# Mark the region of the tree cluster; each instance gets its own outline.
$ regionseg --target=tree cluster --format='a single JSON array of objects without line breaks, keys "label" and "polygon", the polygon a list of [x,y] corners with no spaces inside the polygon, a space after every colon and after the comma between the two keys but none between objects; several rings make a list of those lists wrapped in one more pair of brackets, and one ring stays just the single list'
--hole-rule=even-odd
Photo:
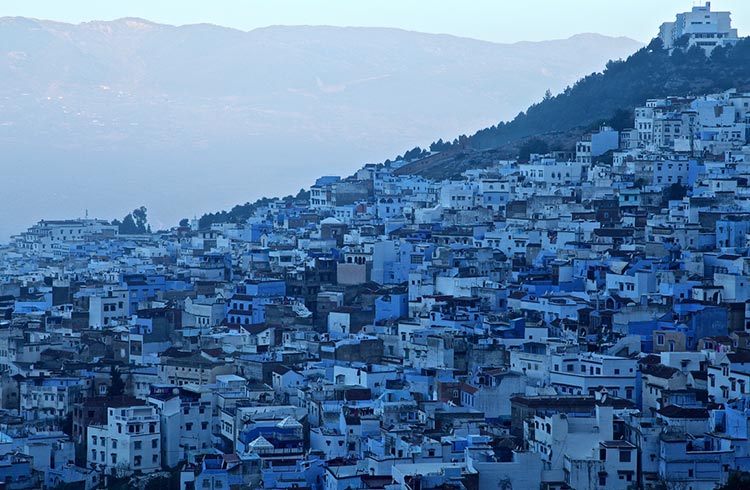
[{"label": "tree cluster", "polygon": [[[249,218],[255,215],[256,210],[262,207],[269,205],[275,198],[263,197],[252,203],[248,202],[244,204],[235,206],[229,211],[224,210],[213,213],[204,214],[199,220],[198,224],[200,229],[206,229],[215,223],[243,223]],[[295,196],[289,195],[282,199],[288,201],[309,201],[310,195],[310,191],[301,189]]]},{"label": "tree cluster", "polygon": [[116,219],[112,221],[112,225],[118,225],[120,234],[139,234],[150,233],[151,229],[147,222],[147,207],[141,206],[124,217],[122,221]]},{"label": "tree cluster", "polygon": [[522,161],[528,161],[531,154],[545,154],[549,152],[549,145],[545,140],[538,138],[532,138],[523,142],[519,147],[519,152],[518,159]]}]

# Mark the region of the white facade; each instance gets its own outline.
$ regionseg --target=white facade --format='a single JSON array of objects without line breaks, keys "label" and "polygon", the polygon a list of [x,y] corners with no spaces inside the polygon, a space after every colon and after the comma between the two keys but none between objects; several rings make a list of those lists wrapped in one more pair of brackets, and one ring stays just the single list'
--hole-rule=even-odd
[{"label": "white facade", "polygon": [[62,419],[72,410],[73,404],[80,401],[85,387],[84,380],[77,378],[61,378],[38,378],[25,381],[20,386],[20,392],[21,416],[28,420],[52,419],[56,418]]},{"label": "white facade", "polygon": [[660,26],[659,36],[666,48],[671,49],[675,46],[676,42],[684,36],[688,37],[687,47],[698,46],[709,52],[718,46],[724,46],[733,44],[739,41],[737,30],[731,27],[731,17],[730,12],[712,12],[710,2],[706,2],[704,6],[694,6],[691,11],[677,14],[675,22],[665,22]]},{"label": "white facade", "polygon": [[543,184],[548,185],[569,185],[578,182],[580,182],[583,170],[583,162],[558,161],[554,158],[540,157],[532,154],[533,159],[528,163],[519,165],[519,168],[526,181],[532,182],[538,185]]},{"label": "white facade", "polygon": [[466,210],[474,208],[475,200],[476,190],[473,186],[461,183],[457,183],[453,182],[443,186],[440,192],[440,205],[446,209]]},{"label": "white facade", "polygon": [[637,458],[635,446],[629,442],[614,440],[613,427],[613,408],[606,406],[597,406],[594,417],[574,417],[559,413],[548,416],[535,416],[525,429],[530,450],[540,455],[547,469],[546,480],[552,482],[565,482],[573,488],[582,488],[594,489],[603,488],[624,490],[631,487],[636,480]]},{"label": "white facade", "polygon": [[150,406],[134,406],[108,409],[106,426],[88,426],[87,455],[87,465],[112,475],[125,476],[137,471],[145,473],[157,471],[161,468],[161,438],[160,421],[155,409]]},{"label": "white facade", "polygon": [[552,356],[552,370],[550,374],[550,382],[561,394],[584,395],[593,395],[605,388],[609,395],[635,401],[636,391],[636,376],[637,362],[633,359],[591,353],[580,353],[578,354],[557,354]]},{"label": "white facade", "polygon": [[124,321],[127,317],[129,309],[128,289],[115,286],[106,286],[102,295],[91,296],[89,299],[89,327],[97,329],[113,326],[120,322]]},{"label": "white facade", "polygon": [[18,236],[14,237],[16,246],[20,249],[47,257],[53,256],[54,250],[66,243],[83,241],[96,234],[107,234],[115,237],[118,233],[118,227],[102,220],[88,219],[78,220],[48,221],[43,220]]}]

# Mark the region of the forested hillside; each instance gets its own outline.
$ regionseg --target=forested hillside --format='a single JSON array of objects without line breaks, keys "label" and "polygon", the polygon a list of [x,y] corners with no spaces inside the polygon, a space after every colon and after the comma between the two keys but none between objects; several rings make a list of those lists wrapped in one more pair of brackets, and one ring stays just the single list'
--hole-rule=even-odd
[{"label": "forested hillside", "polygon": [[662,47],[661,41],[656,39],[623,61],[610,61],[603,72],[595,73],[585,77],[558,95],[545,97],[543,101],[533,105],[509,122],[478,131],[471,138],[472,148],[483,149],[499,147],[530,136],[587,127],[599,121],[611,119],[620,110],[631,111],[633,107],[642,104],[647,98],[704,94],[734,88],[741,90],[750,90],[750,38],[744,38],[736,46],[729,48],[716,48],[708,58],[699,47],[684,51],[677,49],[670,53]]}]

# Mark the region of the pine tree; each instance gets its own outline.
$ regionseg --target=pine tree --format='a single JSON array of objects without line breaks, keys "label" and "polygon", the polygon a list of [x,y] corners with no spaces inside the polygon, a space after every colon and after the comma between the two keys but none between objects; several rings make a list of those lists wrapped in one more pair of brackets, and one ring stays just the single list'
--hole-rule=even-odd
[{"label": "pine tree", "polygon": [[120,372],[118,368],[114,365],[112,365],[110,371],[110,379],[109,396],[123,396],[125,389],[125,384],[123,380]]}]

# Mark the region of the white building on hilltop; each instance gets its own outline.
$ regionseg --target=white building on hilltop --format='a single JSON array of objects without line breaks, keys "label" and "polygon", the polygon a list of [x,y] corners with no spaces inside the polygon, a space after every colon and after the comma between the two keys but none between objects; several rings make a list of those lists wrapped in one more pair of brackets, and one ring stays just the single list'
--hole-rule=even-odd
[{"label": "white building on hilltop", "polygon": [[56,252],[64,249],[63,245],[72,242],[83,242],[96,236],[107,237],[114,237],[118,235],[118,226],[103,220],[85,218],[72,220],[42,220],[24,232],[12,238],[18,249],[24,251],[47,258],[52,258]]},{"label": "white building on hilltop", "polygon": [[732,45],[739,41],[737,30],[731,27],[731,17],[730,12],[711,12],[709,1],[703,6],[693,7],[691,11],[677,14],[675,22],[665,22],[660,27],[659,36],[663,43],[665,48],[670,49],[674,48],[677,41],[687,35],[687,49],[696,45],[704,49],[709,54],[714,47]]}]

